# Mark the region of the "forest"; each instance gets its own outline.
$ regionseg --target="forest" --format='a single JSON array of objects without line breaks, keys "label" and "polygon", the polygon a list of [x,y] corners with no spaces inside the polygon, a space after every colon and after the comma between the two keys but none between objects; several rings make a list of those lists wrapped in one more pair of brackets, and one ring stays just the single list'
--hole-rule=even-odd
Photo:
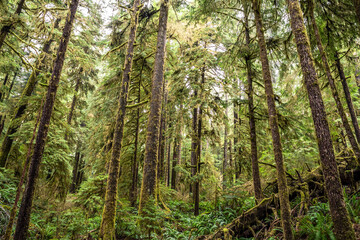
[{"label": "forest", "polygon": [[360,0],[64,0],[0,0],[0,239],[5,240],[46,239],[93,240],[131,240],[150,239],[173,240],[244,240],[248,239],[287,240],[360,240]]}]

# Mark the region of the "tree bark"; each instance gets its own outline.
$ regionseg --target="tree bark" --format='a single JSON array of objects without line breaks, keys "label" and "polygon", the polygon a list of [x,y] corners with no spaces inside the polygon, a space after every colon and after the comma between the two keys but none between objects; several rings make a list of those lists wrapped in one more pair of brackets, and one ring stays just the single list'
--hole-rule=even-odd
[{"label": "tree bark", "polygon": [[[7,35],[15,24],[16,23],[12,22],[8,24],[3,26],[1,29],[0,34],[0,51],[5,41]],[[17,8],[13,15],[15,15],[19,16],[22,10],[25,0],[20,0],[17,6]]]},{"label": "tree bark", "polygon": [[166,111],[167,102],[168,92],[166,88],[167,84],[167,83],[166,79],[164,82],[163,91],[163,96],[164,96],[162,108],[161,113],[161,118],[160,123],[161,127],[160,128],[159,143],[158,166],[158,170],[159,174],[158,175],[158,179],[159,183],[164,181],[164,169],[165,163],[164,165],[165,155],[165,145],[166,121],[167,109]]},{"label": "tree bark", "polygon": [[129,87],[134,53],[134,45],[136,38],[136,33],[138,25],[139,14],[141,6],[141,0],[135,0],[133,4],[133,13],[131,19],[131,25],[130,29],[126,55],[122,77],[121,88],[118,111],[117,114],[112,147],[112,152],[109,169],[109,175],[108,175],[104,207],[102,215],[102,219],[100,228],[99,239],[106,240],[115,240],[115,219],[117,195],[117,189],[120,164],[120,157],[122,145],[122,141],[124,128],[124,124]]},{"label": "tree bark", "polygon": [[294,240],[291,224],[291,219],[289,199],[289,195],[287,185],[285,172],[285,168],[283,162],[281,139],[280,136],[276,109],[272,84],[272,80],[268,58],[264,33],[262,21],[260,13],[260,0],[253,0],[253,9],[255,16],[256,25],[259,48],[260,48],[260,58],[262,66],[262,73],[265,84],[265,91],[267,100],[269,120],[269,125],[271,130],[272,136],[274,153],[277,171],[280,204],[281,214],[281,219],[283,230],[285,240]]},{"label": "tree bark", "polygon": [[[245,60],[246,64],[247,73],[248,89],[248,100],[249,122],[250,139],[251,147],[251,157],[252,171],[254,190],[255,198],[257,202],[260,202],[263,197],[262,192],[259,167],[258,165],[257,146],[256,128],[254,108],[254,101],[253,97],[254,93],[253,88],[252,67],[251,59],[250,61],[250,56],[246,56]],[[249,49],[250,45],[250,35],[248,17],[248,12],[246,8],[245,13],[245,29],[246,45]]]},{"label": "tree bark", "polygon": [[46,139],[48,132],[51,116],[53,110],[56,94],[60,79],[68,43],[70,38],[73,23],[78,5],[78,0],[72,0],[70,6],[70,10],[64,27],[57,54],[57,56],[54,62],[54,67],[50,81],[43,108],[33,153],[31,160],[24,194],[19,212],[14,236],[14,240],[23,240],[27,238],[27,235],[30,219],[31,210],[35,187],[36,180],[38,176],[41,161],[44,150]]},{"label": "tree bark", "polygon": [[[334,100],[335,100],[337,109],[340,116],[348,138],[356,157],[358,162],[360,162],[360,151],[358,143],[356,140],[354,135],[352,131],[348,120],[339,96],[335,82],[331,74],[331,70],[328,62],[326,54],[324,50],[319,30],[317,26],[314,14],[314,5],[313,0],[309,0],[311,22],[313,27],[316,40],[318,48],[319,49],[326,75],[329,82]],[[359,126],[358,129],[359,131]]]},{"label": "tree bark", "polygon": [[176,189],[176,182],[177,176],[175,168],[176,168],[178,161],[178,154],[179,150],[178,139],[177,136],[174,142],[173,149],[173,156],[172,165],[171,170],[172,168],[171,175],[171,189]]},{"label": "tree bark", "polygon": [[[5,167],[7,159],[11,149],[12,144],[14,139],[13,139],[12,135],[17,132],[21,124],[20,118],[24,115],[28,103],[28,99],[34,91],[37,81],[37,77],[40,73],[40,71],[44,68],[46,59],[46,54],[49,54],[51,45],[54,40],[54,36],[52,33],[49,39],[44,44],[42,51],[42,53],[35,64],[36,68],[32,72],[28,80],[20,98],[16,104],[14,113],[10,120],[10,124],[7,130],[1,146],[0,153],[0,167]],[[55,23],[54,28],[58,28],[59,23],[61,19],[57,19]],[[13,83],[10,87],[9,94],[13,85]]]},{"label": "tree bark", "polygon": [[298,0],[288,0],[288,6],[290,14],[291,27],[295,38],[298,54],[308,94],[310,106],[312,113],[316,135],[317,137],[320,156],[325,182],[325,186],[329,200],[330,212],[334,225],[334,234],[337,239],[344,239],[355,240],[355,235],[345,204],[338,169],[336,163],[330,131],[326,117],[326,113],[319,86],[310,47],[310,44],[306,32],[301,8]]},{"label": "tree bark", "polygon": [[70,193],[75,193],[76,188],[77,184],[77,179],[79,172],[80,158],[79,145],[78,148],[75,154],[73,169],[72,176],[72,182],[70,188]]},{"label": "tree bark", "polygon": [[[344,91],[345,97],[350,114],[352,121],[353,126],[355,131],[355,133],[358,143],[360,143],[360,131],[358,122],[354,107],[352,101],[351,93],[350,92],[342,65],[337,52],[335,52],[335,58],[336,64]],[[359,161],[360,163],[360,158]]]},{"label": "tree bark", "polygon": [[[129,196],[130,203],[132,207],[136,207],[135,206],[137,199],[137,195],[138,190],[137,186],[138,182],[138,170],[139,164],[137,159],[138,147],[139,138],[140,120],[140,106],[137,110],[136,128],[135,131],[135,137],[134,154],[131,168],[132,176],[132,182],[130,191]],[[140,103],[141,101],[141,79],[139,80],[138,91],[138,95],[137,102]]]},{"label": "tree bark", "polygon": [[152,86],[149,117],[147,127],[147,133],[145,147],[145,154],[143,172],[143,178],[140,197],[139,215],[143,215],[143,211],[142,211],[151,197],[155,197],[155,192],[157,169],[157,157],[160,121],[162,97],[162,92],[164,77],[165,51],[168,13],[169,1],[167,0],[162,0],[160,8],[159,22],[159,26],[157,38],[157,47],[155,57],[154,67],[152,79]]}]

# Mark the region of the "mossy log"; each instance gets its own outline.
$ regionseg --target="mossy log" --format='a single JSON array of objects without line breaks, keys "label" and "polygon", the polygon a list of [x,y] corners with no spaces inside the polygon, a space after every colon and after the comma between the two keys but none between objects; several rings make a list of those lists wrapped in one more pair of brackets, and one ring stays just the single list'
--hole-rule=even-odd
[{"label": "mossy log", "polygon": [[[230,223],[218,229],[212,234],[198,237],[197,240],[207,240],[228,239],[229,234],[234,237],[252,237],[252,232],[264,227],[258,224],[270,214],[273,213],[273,209],[279,207],[279,202],[276,189],[277,183],[275,181],[270,184],[274,187],[275,194],[272,194],[271,197],[265,198],[257,205],[239,216]],[[323,178],[321,168],[319,167],[310,172],[307,172],[305,176],[302,176],[302,184],[299,178],[297,182],[288,178],[289,195],[291,201],[301,194],[301,187],[305,182],[308,186],[310,198],[314,198],[325,195],[323,184]],[[351,186],[360,181],[360,168],[348,169],[345,167],[339,167],[339,170],[342,184]]]}]

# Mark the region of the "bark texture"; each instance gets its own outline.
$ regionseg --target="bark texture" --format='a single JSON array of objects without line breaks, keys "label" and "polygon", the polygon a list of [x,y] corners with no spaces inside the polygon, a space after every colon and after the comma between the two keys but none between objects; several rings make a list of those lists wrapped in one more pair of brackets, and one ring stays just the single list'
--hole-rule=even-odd
[{"label": "bark texture", "polygon": [[[313,0],[309,0],[310,12],[310,16],[318,48],[319,49],[325,71],[332,93],[333,97],[335,101],[338,112],[340,116],[348,138],[356,157],[359,163],[360,159],[360,151],[359,146],[352,131],[348,120],[342,104],[339,96],[335,82],[332,76],[330,67],[328,63],[327,57],[325,52],[323,46],[319,30],[317,26],[314,14],[314,5]],[[359,131],[359,127],[358,128]]]},{"label": "bark texture", "polygon": [[305,83],[307,90],[317,138],[320,156],[325,182],[325,187],[327,192],[329,203],[331,216],[334,223],[334,233],[337,239],[347,239],[351,240],[355,239],[355,235],[345,204],[338,169],[336,163],[330,131],[326,117],[325,109],[321,94],[310,48],[310,44],[307,36],[302,13],[298,0],[288,0],[288,6],[290,14],[291,26],[294,35]]},{"label": "bark texture", "polygon": [[155,192],[157,169],[157,164],[158,144],[160,125],[161,110],[163,81],[164,81],[164,72],[165,54],[166,40],[169,0],[163,0],[160,7],[159,24],[157,39],[157,45],[152,80],[152,85],[150,107],[149,117],[147,127],[147,133],[145,147],[145,154],[143,172],[143,178],[140,197],[139,215],[143,214],[142,210],[143,210],[150,197],[155,197]]},{"label": "bark texture", "polygon": [[73,24],[79,1],[77,0],[72,0],[70,6],[70,11],[68,14],[66,22],[63,31],[54,65],[54,67],[50,81],[44,104],[37,134],[36,141],[28,172],[27,182],[19,211],[14,237],[14,240],[23,240],[27,238],[27,235],[30,219],[31,210],[35,187],[37,176],[38,178],[39,169],[43,154],[51,117],[54,105],[57,90],[59,83],[65,57],[65,55],[70,37]]},{"label": "bark texture", "polygon": [[[251,155],[252,173],[254,189],[255,198],[257,202],[260,202],[262,198],[262,192],[259,167],[257,152],[257,148],[256,125],[255,121],[254,102],[254,94],[253,85],[252,70],[252,66],[250,56],[246,56],[245,59],[247,72],[248,90],[247,88],[248,100],[249,122],[250,139],[251,147]],[[249,49],[250,45],[250,35],[248,19],[248,14],[245,10],[245,29],[246,45]]]},{"label": "bark texture", "polygon": [[337,52],[335,52],[335,58],[336,64],[339,74],[340,78],[343,88],[347,105],[349,110],[355,133],[358,143],[360,143],[360,130],[357,118],[353,104],[351,94],[348,85],[342,65],[339,57]]},{"label": "bark texture", "polygon": [[103,211],[101,224],[100,228],[99,239],[106,240],[111,240],[115,239],[115,219],[117,196],[118,179],[120,166],[120,156],[121,152],[124,127],[124,122],[130,81],[134,52],[134,45],[136,38],[136,34],[141,4],[141,0],[135,0],[133,7],[133,14],[132,16],[126,55],[122,77],[120,97],[119,102],[119,106],[116,119],[116,123],[114,132],[112,152],[110,161],[105,198],[105,202]]},{"label": "bark texture", "polygon": [[291,224],[291,219],[288,189],[286,179],[285,168],[283,162],[281,139],[280,136],[276,109],[272,84],[272,80],[269,63],[267,55],[267,51],[263,27],[262,20],[260,12],[260,0],[253,0],[253,9],[255,16],[256,25],[259,48],[260,48],[260,58],[262,66],[262,75],[264,80],[265,86],[265,91],[267,100],[269,120],[269,125],[271,130],[273,145],[277,174],[278,181],[279,195],[281,214],[281,219],[283,230],[285,240],[294,240]]}]

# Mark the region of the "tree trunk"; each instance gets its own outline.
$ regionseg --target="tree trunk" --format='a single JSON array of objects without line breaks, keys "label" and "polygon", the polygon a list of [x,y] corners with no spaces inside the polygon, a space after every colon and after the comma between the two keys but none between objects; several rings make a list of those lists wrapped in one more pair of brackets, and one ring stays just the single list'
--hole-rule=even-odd
[{"label": "tree trunk", "polygon": [[159,22],[159,26],[157,40],[157,48],[156,52],[152,80],[152,86],[149,117],[147,127],[147,133],[145,147],[145,154],[143,172],[143,178],[140,197],[139,214],[143,214],[143,209],[150,198],[156,196],[155,192],[157,169],[157,157],[161,109],[162,97],[162,92],[164,76],[165,53],[168,11],[169,0],[162,0],[160,8]]},{"label": "tree trunk", "polygon": [[[171,141],[169,137],[168,141],[167,156],[167,186],[169,187],[171,184],[171,168],[170,166],[171,162],[170,160],[171,156]],[[170,128],[170,125],[169,126]]]},{"label": "tree trunk", "polygon": [[121,88],[118,111],[117,114],[112,147],[112,153],[109,168],[109,175],[108,175],[104,206],[99,236],[99,239],[107,240],[111,240],[115,239],[115,219],[117,195],[117,190],[120,162],[120,153],[121,153],[124,124],[129,87],[134,53],[134,45],[136,38],[136,34],[138,23],[139,14],[141,6],[141,0],[134,0],[133,13],[131,19],[131,25],[130,29],[126,55],[122,76]]},{"label": "tree trunk", "polygon": [[[39,75],[45,64],[46,59],[46,54],[48,54],[50,50],[51,44],[54,40],[54,36],[55,35],[51,34],[50,39],[45,42],[42,51],[44,52],[40,56],[35,64],[36,68],[32,72],[28,80],[20,98],[16,104],[14,114],[10,120],[10,124],[8,128],[2,143],[0,151],[0,167],[5,167],[7,159],[11,149],[12,144],[14,139],[11,136],[16,133],[21,125],[20,117],[21,118],[25,112],[28,103],[28,99],[34,91],[36,84],[37,80],[37,76]],[[59,22],[58,18],[55,23],[54,28],[58,28]],[[12,88],[13,82],[9,90],[9,95]],[[14,78],[15,81],[16,74]]]},{"label": "tree trunk", "polygon": [[164,169],[165,163],[164,165],[165,155],[165,144],[166,124],[166,117],[167,111],[166,113],[167,100],[168,92],[166,88],[167,84],[167,82],[165,79],[163,89],[163,94],[164,98],[162,106],[161,115],[160,125],[161,125],[160,129],[159,142],[158,166],[158,170],[159,174],[158,175],[158,179],[159,183],[164,181]]},{"label": "tree trunk", "polygon": [[[76,188],[77,184],[76,184],[79,171],[80,157],[80,153],[78,148],[75,154],[73,169],[72,175],[72,182],[70,188],[70,193],[75,193]],[[79,149],[79,146],[78,147]]]},{"label": "tree trunk", "polygon": [[[0,34],[0,51],[5,41],[7,35],[15,24],[16,23],[12,22],[8,24],[3,26],[1,29]],[[25,0],[20,0],[17,6],[17,8],[14,14],[12,15],[16,15],[19,16],[22,10]]]},{"label": "tree trunk", "polygon": [[[225,123],[224,132],[224,140],[223,153],[224,151],[223,160],[223,167],[222,171],[223,177],[223,185],[225,188],[227,180],[226,171],[228,164],[228,156],[227,152],[228,146],[228,130],[227,123]],[[225,110],[225,115],[227,116],[228,114],[227,107]]]},{"label": "tree trunk", "polygon": [[36,180],[38,176],[41,161],[44,150],[46,139],[48,132],[51,116],[53,110],[56,94],[60,79],[61,72],[62,70],[68,43],[70,38],[73,23],[78,5],[78,0],[72,0],[69,13],[63,30],[63,34],[61,38],[56,58],[54,62],[54,67],[48,89],[37,134],[36,141],[28,173],[27,182],[24,193],[18,216],[16,230],[15,228],[14,240],[22,240],[26,239],[29,225],[32,203],[35,187]]},{"label": "tree trunk", "polygon": [[335,52],[335,58],[336,64],[344,91],[345,97],[348,107],[352,121],[353,126],[355,131],[355,133],[358,143],[360,143],[360,131],[358,122],[354,107],[352,102],[352,98],[350,92],[345,75],[343,69],[342,65],[337,52]]},{"label": "tree trunk", "polygon": [[298,0],[288,0],[288,5],[290,14],[291,26],[295,38],[297,49],[308,94],[310,106],[312,113],[318,144],[320,156],[325,182],[325,187],[327,192],[329,203],[331,216],[334,223],[334,234],[337,239],[355,239],[355,235],[345,204],[339,174],[336,163],[330,131],[326,117],[326,114],[319,86],[310,47],[310,44],[306,32],[301,8]]},{"label": "tree trunk", "polygon": [[[140,106],[137,110],[136,128],[135,133],[135,137],[134,154],[131,168],[132,176],[132,182],[130,191],[129,195],[129,199],[132,207],[136,207],[135,206],[137,200],[137,196],[138,188],[137,190],[138,178],[138,170],[139,164],[137,159],[138,145],[139,139],[140,119]],[[141,79],[139,80],[138,91],[138,95],[137,102],[140,103],[141,101]]]},{"label": "tree trunk", "polygon": [[272,136],[274,153],[277,171],[280,204],[281,214],[281,219],[283,230],[285,240],[293,240],[294,238],[292,233],[291,220],[290,208],[289,199],[289,195],[287,185],[285,172],[285,168],[283,162],[282,149],[280,135],[278,126],[278,122],[276,109],[272,84],[272,80],[269,63],[268,59],[265,39],[260,11],[260,0],[253,0],[253,8],[255,16],[256,25],[259,48],[260,48],[260,58],[262,65],[262,73],[265,84],[265,91],[267,100],[269,120],[269,125],[271,130]]},{"label": "tree trunk", "polygon": [[3,98],[5,94],[4,89],[5,91],[4,87],[5,89],[9,76],[9,74],[6,74],[5,78],[2,85],[0,89],[0,102],[4,101],[3,100]]},{"label": "tree trunk", "polygon": [[178,139],[177,136],[174,142],[173,149],[173,156],[172,165],[171,170],[172,168],[171,175],[171,189],[176,189],[176,182],[177,176],[175,168],[177,165],[178,157],[179,147],[178,143]]},{"label": "tree trunk", "polygon": [[356,157],[358,162],[360,161],[360,151],[358,143],[356,140],[354,135],[352,131],[342,104],[337,90],[335,82],[331,74],[330,66],[329,66],[326,54],[323,47],[320,34],[317,26],[314,14],[314,7],[313,0],[309,0],[311,22],[313,27],[316,40],[317,44],[322,60],[325,70],[328,81],[331,88],[333,97],[336,103],[337,109],[340,116],[348,138]]},{"label": "tree trunk", "polygon": [[[246,56],[245,60],[246,64],[247,73],[248,89],[248,100],[249,122],[250,137],[251,149],[251,155],[252,171],[254,190],[255,198],[257,202],[260,202],[263,197],[262,192],[259,167],[258,165],[257,146],[256,128],[254,108],[254,103],[253,96],[254,94],[253,89],[252,68],[252,64],[249,56]],[[249,49],[250,45],[250,35],[248,19],[248,12],[246,8],[245,13],[245,29],[246,45]]]}]

